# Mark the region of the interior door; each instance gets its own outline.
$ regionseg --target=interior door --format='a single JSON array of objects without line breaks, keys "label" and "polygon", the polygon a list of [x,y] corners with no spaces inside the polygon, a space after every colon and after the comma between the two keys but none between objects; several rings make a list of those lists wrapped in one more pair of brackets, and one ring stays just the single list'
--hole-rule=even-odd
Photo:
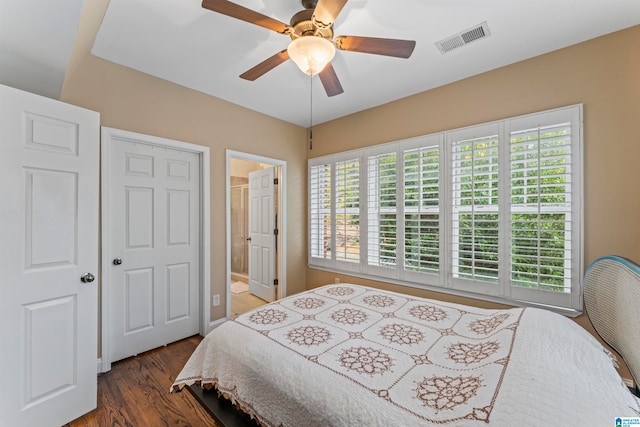
[{"label": "interior door", "polygon": [[249,173],[249,233],[250,237],[249,248],[249,289],[251,293],[268,302],[276,300],[275,272],[276,268],[276,231],[274,196],[274,189],[275,167]]},{"label": "interior door", "polygon": [[116,361],[199,333],[200,251],[199,223],[200,201],[200,171],[198,154],[148,143],[145,134],[136,139],[112,137],[102,143],[109,143],[109,194],[111,209],[108,220],[110,233],[111,263],[103,268],[110,268],[110,299],[111,362]]},{"label": "interior door", "polygon": [[98,274],[99,115],[94,112],[0,85],[0,377],[3,385],[0,389],[0,426],[60,426],[95,408],[97,392],[97,282],[92,279]]}]

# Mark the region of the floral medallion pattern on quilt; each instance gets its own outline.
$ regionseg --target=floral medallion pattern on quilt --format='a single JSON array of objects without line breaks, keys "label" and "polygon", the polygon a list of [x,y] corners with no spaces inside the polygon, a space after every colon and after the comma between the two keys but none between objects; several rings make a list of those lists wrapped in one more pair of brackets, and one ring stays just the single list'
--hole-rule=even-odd
[{"label": "floral medallion pattern on quilt", "polygon": [[488,421],[500,390],[501,383],[507,369],[519,321],[525,309],[490,311],[419,299],[369,288],[333,285],[282,300],[245,316],[238,317],[235,321],[258,332],[314,363],[347,378],[362,388],[425,421],[437,423],[446,423],[464,419]]}]

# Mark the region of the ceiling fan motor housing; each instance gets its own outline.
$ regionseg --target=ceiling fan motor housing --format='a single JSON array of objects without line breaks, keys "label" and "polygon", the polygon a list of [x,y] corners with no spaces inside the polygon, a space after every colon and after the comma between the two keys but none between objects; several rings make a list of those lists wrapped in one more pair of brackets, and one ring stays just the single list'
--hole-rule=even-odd
[{"label": "ceiling fan motor housing", "polygon": [[301,0],[302,5],[305,9],[309,9],[313,10],[316,7],[318,0]]},{"label": "ceiling fan motor housing", "polygon": [[319,27],[313,22],[312,17],[314,10],[312,9],[306,9],[294,14],[290,21],[291,31],[289,34],[292,40],[294,40],[300,37],[313,36],[321,37],[331,41],[333,37],[333,30],[332,26],[328,27]]}]

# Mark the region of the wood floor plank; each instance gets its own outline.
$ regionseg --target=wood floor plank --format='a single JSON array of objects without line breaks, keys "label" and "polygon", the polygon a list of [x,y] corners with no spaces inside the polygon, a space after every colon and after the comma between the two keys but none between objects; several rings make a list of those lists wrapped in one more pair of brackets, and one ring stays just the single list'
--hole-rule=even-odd
[{"label": "wood floor plank", "polygon": [[169,388],[193,351],[202,338],[197,335],[113,364],[111,371],[98,377],[98,408],[66,425],[65,427],[136,427],[148,426],[218,427],[210,415],[189,392],[169,393]]}]

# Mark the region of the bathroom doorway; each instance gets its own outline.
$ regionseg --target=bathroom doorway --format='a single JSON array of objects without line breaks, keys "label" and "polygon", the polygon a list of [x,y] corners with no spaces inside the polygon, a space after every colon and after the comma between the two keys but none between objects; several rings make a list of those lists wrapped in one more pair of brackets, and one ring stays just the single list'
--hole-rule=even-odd
[{"label": "bathroom doorway", "polygon": [[[283,210],[285,164],[281,161],[243,153],[227,151],[227,263],[228,267],[227,306],[227,318],[233,318],[250,310],[263,305],[272,300],[281,298],[285,290],[284,263],[284,249],[285,235]],[[268,196],[264,195],[263,187],[266,182],[268,188]],[[256,227],[268,232],[256,233]],[[265,205],[264,200],[270,200]]]}]

